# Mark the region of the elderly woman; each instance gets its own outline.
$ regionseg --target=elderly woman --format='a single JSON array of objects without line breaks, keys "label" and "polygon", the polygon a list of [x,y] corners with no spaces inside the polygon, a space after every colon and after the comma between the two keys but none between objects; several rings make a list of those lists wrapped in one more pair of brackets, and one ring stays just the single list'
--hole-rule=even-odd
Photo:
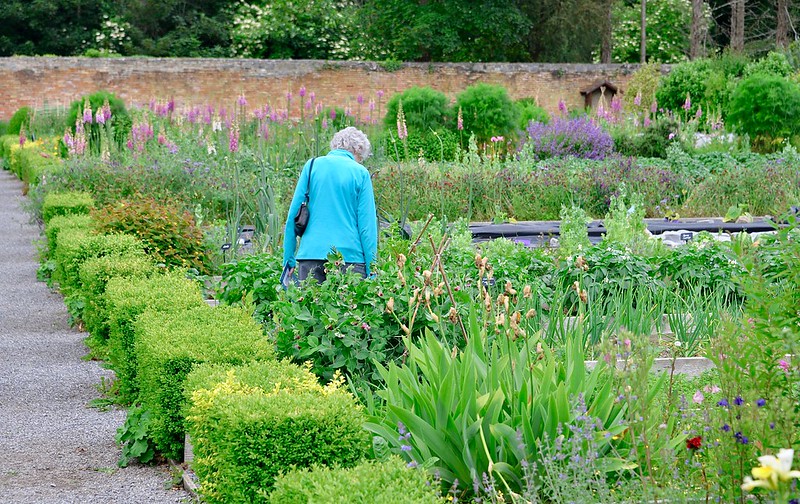
[{"label": "elderly woman", "polygon": [[[299,177],[289,211],[285,229],[283,265],[293,269],[297,267],[297,275],[301,281],[311,276],[321,283],[326,279],[324,267],[328,254],[334,249],[342,254],[345,263],[345,267],[365,277],[369,275],[370,265],[377,255],[377,217],[372,183],[369,173],[361,163],[371,154],[371,145],[365,134],[354,127],[348,127],[336,133],[330,143],[331,151],[325,156],[306,163]],[[308,198],[309,220],[298,248],[294,225],[294,218],[307,194]]]}]

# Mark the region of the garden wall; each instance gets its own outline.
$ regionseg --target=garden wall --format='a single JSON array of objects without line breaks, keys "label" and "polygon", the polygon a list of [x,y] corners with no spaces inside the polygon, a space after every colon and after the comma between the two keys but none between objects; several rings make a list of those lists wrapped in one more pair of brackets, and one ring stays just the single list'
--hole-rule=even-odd
[{"label": "garden wall", "polygon": [[479,82],[503,84],[514,98],[532,97],[551,112],[557,110],[559,100],[564,100],[570,109],[583,107],[585,101],[579,90],[599,80],[607,80],[624,90],[629,77],[639,65],[619,64],[602,65],[580,64],[455,63],[406,63],[390,69],[373,62],[331,62],[312,60],[179,59],[147,58],[106,58],[13,57],[0,59],[0,119],[7,119],[21,106],[65,106],[80,96],[101,89],[112,91],[124,99],[127,104],[142,104],[154,99],[175,98],[180,104],[191,103],[231,107],[239,93],[244,93],[251,107],[269,103],[278,108],[286,108],[286,95],[289,90],[294,94],[293,114],[299,114],[296,97],[301,86],[315,92],[317,99],[325,104],[344,106],[349,103],[355,111],[359,93],[364,96],[363,115],[367,114],[367,103],[381,90],[385,91],[384,103],[392,93],[417,85],[431,86],[452,97],[467,86]]}]

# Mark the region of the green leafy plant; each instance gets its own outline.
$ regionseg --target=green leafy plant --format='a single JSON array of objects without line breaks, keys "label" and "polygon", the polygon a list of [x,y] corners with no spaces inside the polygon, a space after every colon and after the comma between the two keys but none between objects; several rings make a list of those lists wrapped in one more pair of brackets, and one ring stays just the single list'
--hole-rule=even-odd
[{"label": "green leafy plant", "polygon": [[87,215],[95,206],[95,202],[92,196],[87,192],[54,192],[46,194],[42,206],[42,219],[46,226],[53,217],[64,215]]},{"label": "green leafy plant", "polygon": [[567,207],[563,205],[560,214],[561,221],[559,233],[559,246],[558,253],[560,257],[567,257],[587,250],[591,245],[588,236],[588,231],[587,224],[591,221],[585,211],[579,207],[575,206]]},{"label": "green leafy plant", "polygon": [[410,132],[424,133],[432,129],[436,130],[445,125],[449,109],[447,97],[442,93],[429,87],[412,87],[400,93],[393,95],[386,104],[386,114],[384,122],[386,128],[396,130],[400,106],[402,102],[402,108],[407,126]]},{"label": "green leafy plant", "polygon": [[151,423],[151,413],[140,406],[132,406],[127,410],[127,414],[125,422],[122,427],[118,428],[115,438],[116,442],[121,446],[122,452],[118,464],[119,467],[127,467],[134,458],[144,465],[153,462],[155,458],[155,451],[154,446],[148,435],[149,430]]},{"label": "green leafy plant", "polygon": [[[66,116],[65,127],[70,129],[74,135],[76,122],[80,119],[83,123],[83,114],[90,109],[93,119],[84,125],[89,150],[96,154],[101,154],[101,138],[104,133],[110,131],[111,138],[115,141],[117,146],[122,146],[128,137],[132,123],[131,118],[125,107],[124,101],[111,92],[103,91],[97,91],[72,102]],[[97,111],[102,110],[104,106],[109,107],[111,118],[103,124],[99,124],[96,120]]]},{"label": "green leafy plant", "polygon": [[280,285],[280,277],[282,270],[281,259],[273,254],[256,254],[245,256],[223,265],[221,269],[221,288],[216,297],[220,302],[231,305],[242,305],[251,302],[255,307],[254,317],[261,322],[267,321],[271,315],[274,302],[278,300]]},{"label": "green leafy plant", "polygon": [[550,121],[550,116],[548,112],[537,104],[535,99],[531,98],[524,98],[515,101],[514,103],[517,110],[518,121],[517,124],[517,129],[524,131],[528,128],[531,121],[535,122],[546,123]]},{"label": "green leafy plant", "polygon": [[9,120],[6,130],[6,134],[11,135],[19,135],[21,130],[29,132],[30,130],[31,117],[34,112],[30,107],[24,106],[15,111]]}]

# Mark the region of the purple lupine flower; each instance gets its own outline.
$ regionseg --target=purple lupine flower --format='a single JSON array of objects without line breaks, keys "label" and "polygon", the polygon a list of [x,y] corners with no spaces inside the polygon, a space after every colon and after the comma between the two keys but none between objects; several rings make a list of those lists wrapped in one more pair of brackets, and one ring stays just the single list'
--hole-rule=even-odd
[{"label": "purple lupine flower", "polygon": [[330,111],[330,118],[331,120],[335,120],[337,115],[335,108],[331,108]]},{"label": "purple lupine flower", "polygon": [[658,111],[658,108],[657,101],[655,100],[651,103],[650,112],[654,114]]},{"label": "purple lupine flower", "polygon": [[315,101],[316,96],[315,93],[316,92],[311,91],[309,94],[309,98],[312,102]]},{"label": "purple lupine flower", "polygon": [[382,90],[378,90],[376,93],[377,96],[379,100],[384,96],[384,91]]},{"label": "purple lupine flower", "polygon": [[369,109],[371,112],[375,110],[375,107],[376,105],[374,100],[370,100],[368,105]]},{"label": "purple lupine flower", "polygon": [[323,118],[321,124],[321,125],[323,129],[327,129],[328,127],[328,125],[327,118]]},{"label": "purple lupine flower", "polygon": [[568,114],[568,110],[566,104],[563,100],[559,100],[558,105],[558,109],[561,114],[566,115]]},{"label": "purple lupine flower", "polygon": [[688,111],[690,110],[692,105],[691,102],[690,95],[691,94],[687,93],[686,99],[682,107],[684,110]]},{"label": "purple lupine flower", "polygon": [[359,105],[363,105],[364,102],[364,98],[362,94],[358,94],[357,97],[357,102]]},{"label": "purple lupine flower", "polygon": [[701,118],[703,113],[702,111],[702,107],[700,106],[699,105],[695,115],[696,118],[699,119]]},{"label": "purple lupine flower", "polygon": [[311,99],[308,99],[305,104],[305,109],[310,111],[313,105],[313,103]]},{"label": "purple lupine flower", "polygon": [[464,127],[463,120],[462,107],[459,107],[459,109],[457,117],[457,130],[462,131]]},{"label": "purple lupine flower", "polygon": [[248,106],[247,105],[247,100],[243,92],[242,94],[240,94],[237,100],[237,104],[242,107]]},{"label": "purple lupine flower", "polygon": [[301,98],[304,98],[306,95],[306,90],[305,86],[301,86],[300,90],[299,88],[299,93],[298,93]]},{"label": "purple lupine flower", "polygon": [[286,96],[287,101],[290,102],[291,102],[293,96],[291,91],[287,91]]},{"label": "purple lupine flower", "polygon": [[638,107],[639,106],[641,105],[641,101],[642,97],[641,92],[638,92],[634,99],[634,105]]},{"label": "purple lupine flower", "polygon": [[618,113],[621,112],[622,108],[622,103],[620,98],[617,94],[612,97],[611,104],[611,108],[614,113]]},{"label": "purple lupine flower", "polygon": [[27,140],[27,138],[24,131],[24,127],[20,127],[19,138],[19,147],[23,147]]}]

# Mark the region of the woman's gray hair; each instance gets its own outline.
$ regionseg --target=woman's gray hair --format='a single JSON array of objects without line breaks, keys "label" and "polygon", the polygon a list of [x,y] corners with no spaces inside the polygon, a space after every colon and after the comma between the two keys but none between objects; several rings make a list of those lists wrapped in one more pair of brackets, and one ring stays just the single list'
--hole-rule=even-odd
[{"label": "woman's gray hair", "polygon": [[334,135],[330,143],[331,150],[342,149],[346,150],[359,157],[361,161],[367,159],[371,154],[371,145],[366,135],[361,131],[354,127],[347,127]]}]

